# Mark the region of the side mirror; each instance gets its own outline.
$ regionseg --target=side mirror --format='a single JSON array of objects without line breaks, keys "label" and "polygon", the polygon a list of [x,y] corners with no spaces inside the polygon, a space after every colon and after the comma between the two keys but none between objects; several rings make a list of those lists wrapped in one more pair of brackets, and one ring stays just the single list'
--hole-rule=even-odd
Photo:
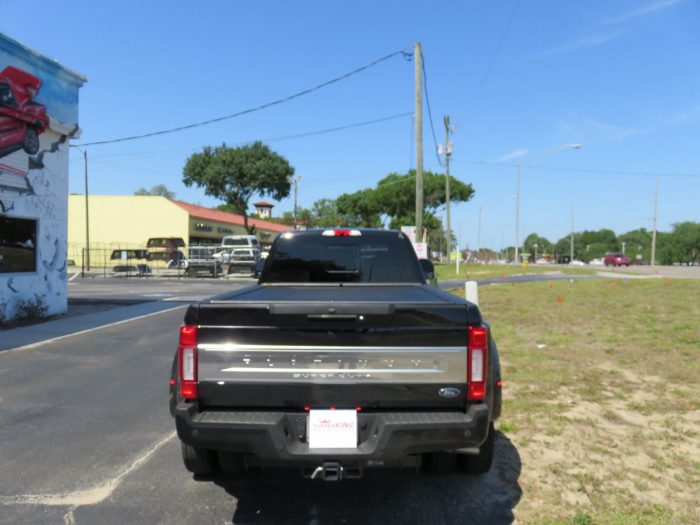
[{"label": "side mirror", "polygon": [[425,259],[420,259],[419,261],[424,274],[427,280],[433,279],[435,276],[435,270],[432,261]]}]

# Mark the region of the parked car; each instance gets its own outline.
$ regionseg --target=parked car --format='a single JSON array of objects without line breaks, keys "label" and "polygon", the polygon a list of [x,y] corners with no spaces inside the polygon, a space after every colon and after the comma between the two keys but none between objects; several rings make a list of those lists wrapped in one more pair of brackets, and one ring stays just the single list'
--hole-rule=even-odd
[{"label": "parked car", "polygon": [[226,256],[225,260],[229,265],[229,273],[240,272],[247,272],[254,273],[256,264],[260,258],[260,254],[257,249],[249,248],[237,248],[230,251]]},{"label": "parked car", "polygon": [[260,245],[258,240],[255,235],[232,235],[223,237],[221,244],[221,248],[244,247],[255,248],[260,250]]},{"label": "parked car", "polygon": [[630,258],[625,255],[621,253],[610,253],[605,256],[604,261],[604,266],[630,266],[631,262]]},{"label": "parked car", "polygon": [[425,278],[426,264],[420,264],[410,240],[399,231],[361,229],[330,229],[286,232],[275,239],[258,283],[208,302],[190,305],[180,328],[180,341],[172,363],[169,401],[181,447],[184,467],[198,476],[220,471],[242,477],[249,468],[272,466],[294,467],[307,478],[329,481],[360,477],[367,468],[404,466],[442,473],[485,474],[492,466],[495,448],[494,422],[501,413],[501,371],[495,340],[477,305],[428,285]]},{"label": "parked car", "polygon": [[44,106],[31,100],[37,95],[42,83],[41,79],[14,67],[8,66],[0,74],[0,156],[4,156],[22,148],[28,155],[34,155],[39,151],[40,145],[39,136],[49,125],[49,119]]},{"label": "parked car", "polygon": [[170,251],[185,247],[186,245],[184,239],[180,238],[172,237],[157,237],[155,238],[149,238],[146,245],[149,251],[161,250],[166,251],[170,250]]},{"label": "parked car", "polygon": [[165,263],[168,268],[176,267],[180,266],[181,267],[185,264],[186,258],[182,251],[176,250],[178,251],[169,251],[149,252],[147,255],[146,260],[153,262],[156,261],[161,261]]},{"label": "parked car", "polygon": [[118,249],[112,251],[110,259],[113,260],[121,260],[125,259],[129,260],[136,259],[146,259],[148,254],[146,250],[138,249]]}]

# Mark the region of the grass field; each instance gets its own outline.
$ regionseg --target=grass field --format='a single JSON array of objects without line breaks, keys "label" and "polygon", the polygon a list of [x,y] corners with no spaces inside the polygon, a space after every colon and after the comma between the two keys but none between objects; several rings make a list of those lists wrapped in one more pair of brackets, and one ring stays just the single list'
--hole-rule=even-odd
[{"label": "grass field", "polygon": [[504,378],[504,407],[498,427],[517,449],[522,465],[518,483],[524,493],[514,512],[518,523],[622,524],[700,523],[700,281],[601,279],[595,280],[493,285],[480,288],[481,310],[490,322],[501,356]]},{"label": "grass field", "polygon": [[507,277],[515,275],[538,274],[557,272],[571,274],[593,274],[603,269],[601,268],[589,268],[542,265],[489,265],[467,264],[460,265],[460,270],[458,275],[454,264],[449,265],[445,264],[435,264],[436,273],[439,280],[449,280],[454,279],[475,280],[491,278]]}]

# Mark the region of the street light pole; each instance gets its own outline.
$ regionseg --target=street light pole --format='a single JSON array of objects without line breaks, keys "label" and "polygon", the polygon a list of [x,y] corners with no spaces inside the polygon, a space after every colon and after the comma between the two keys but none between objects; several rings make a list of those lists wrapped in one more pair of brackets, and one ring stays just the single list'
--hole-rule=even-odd
[{"label": "street light pole", "polygon": [[[515,262],[518,263],[519,253],[519,226],[520,204],[520,187],[521,165],[517,164],[516,189],[516,206],[515,251]],[[567,144],[549,151],[524,166],[529,167],[533,167],[535,163],[539,162],[566,149],[579,149],[583,146],[577,142],[573,144]]]},{"label": "street light pole", "polygon": [[657,221],[658,199],[659,182],[659,178],[657,175],[656,180],[655,194],[654,201],[654,208],[653,227],[652,240],[651,261],[651,265],[654,269],[656,262],[656,248],[657,226]]},{"label": "street light pole", "polygon": [[520,165],[517,166],[516,185],[516,198],[515,205],[516,209],[515,211],[516,215],[515,228],[515,252],[514,257],[516,265],[519,260],[519,231],[520,201],[520,189],[521,167]]},{"label": "street light pole", "polygon": [[571,223],[570,247],[570,261],[571,263],[574,259],[574,208],[572,208]]}]

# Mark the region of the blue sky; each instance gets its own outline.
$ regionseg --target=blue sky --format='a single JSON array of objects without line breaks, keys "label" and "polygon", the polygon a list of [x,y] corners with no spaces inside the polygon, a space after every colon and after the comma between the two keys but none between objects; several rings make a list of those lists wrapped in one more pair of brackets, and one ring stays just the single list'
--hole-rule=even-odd
[{"label": "blue sky", "polygon": [[[530,163],[563,144],[583,143],[581,150],[565,150],[522,170],[521,239],[533,230],[555,241],[569,231],[573,207],[577,230],[610,227],[619,233],[639,227],[652,227],[654,177],[585,171],[634,172],[695,175],[660,178],[659,228],[667,231],[675,221],[700,220],[700,67],[700,3],[695,0],[662,0],[562,2],[554,0],[520,1],[497,57],[495,51],[516,3],[512,0],[497,2],[233,2],[121,1],[118,6],[77,0],[59,8],[54,2],[37,2],[34,16],[28,16],[25,1],[4,1],[0,31],[86,75],[89,81],[81,91],[80,121],[84,142],[114,138],[181,125],[239,111],[307,88],[397,50],[422,42],[431,104],[439,141],[443,138],[442,116],[449,114],[455,126],[452,174],[476,188],[474,200],[453,208],[453,227],[464,245],[476,246],[479,209],[483,208],[481,245],[496,248],[514,243],[515,163]],[[311,95],[243,117],[176,134],[90,148],[90,193],[122,194],[163,182],[185,201],[216,205],[199,190],[182,186],[182,167],[188,155],[207,144],[234,143],[324,129],[413,111],[413,63],[398,57]],[[373,125],[322,135],[269,143],[304,175],[299,190],[300,205],[370,186],[392,170],[402,172],[413,166],[412,119],[408,116]],[[425,169],[438,170],[426,112],[424,125]],[[81,155],[71,155],[70,190],[83,192]],[[292,208],[291,198],[277,204],[275,214]]]}]

